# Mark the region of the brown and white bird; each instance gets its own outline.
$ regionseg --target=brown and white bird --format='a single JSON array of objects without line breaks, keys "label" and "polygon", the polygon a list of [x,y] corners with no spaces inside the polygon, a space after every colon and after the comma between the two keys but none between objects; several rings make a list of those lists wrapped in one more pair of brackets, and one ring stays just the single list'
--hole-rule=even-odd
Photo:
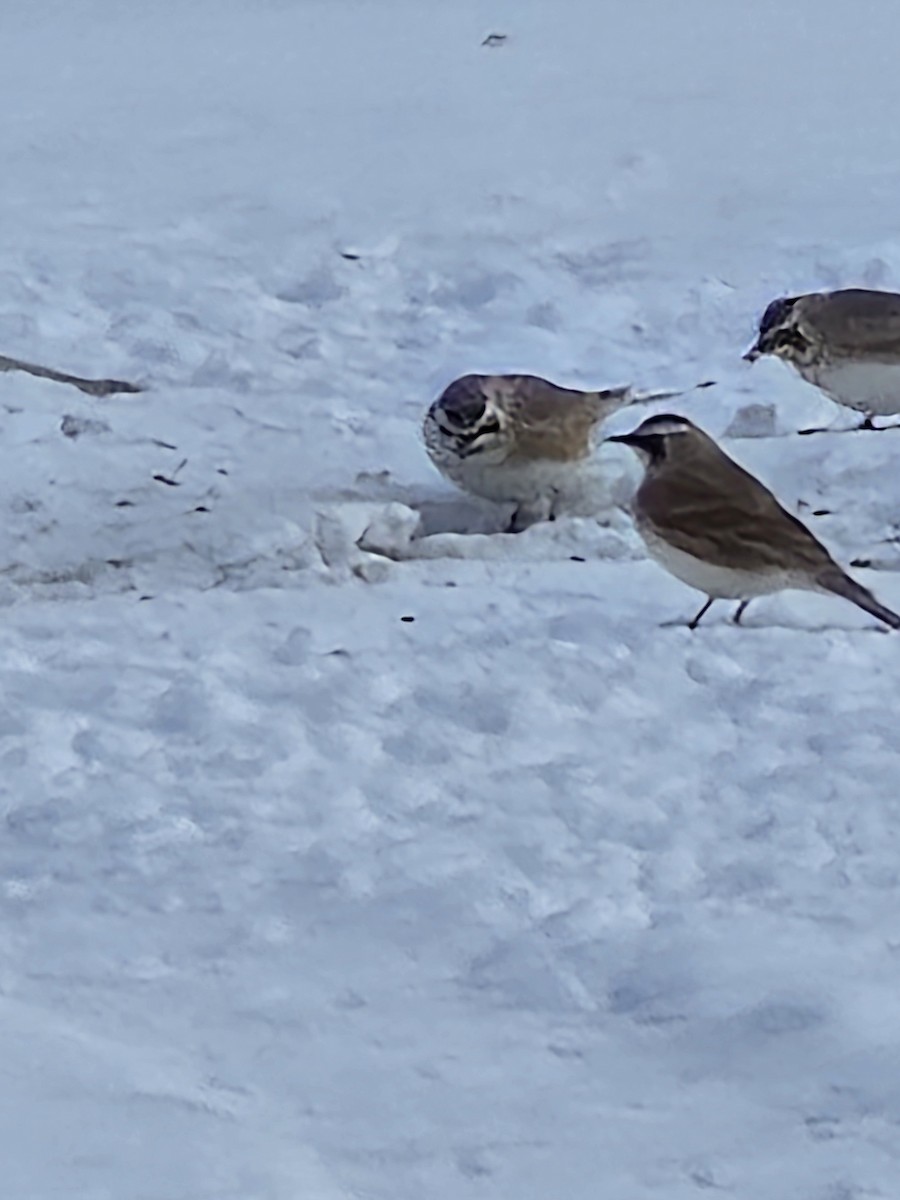
[{"label": "brown and white bird", "polygon": [[779,503],[772,493],[726,454],[709,435],[682,416],[666,414],[649,417],[634,432],[606,439],[630,445],[644,462],[645,476],[633,499],[634,520],[652,558],[682,582],[706,594],[707,600],[688,626],[694,629],[716,598],[740,601],[733,619],[738,622],[751,599],[787,589],[807,590],[841,596],[890,626],[900,629],[900,616],[883,606],[868,590],[848,576],[814,535]]},{"label": "brown and white bird", "polygon": [[874,429],[872,417],[900,414],[900,294],[862,289],[845,289],[776,299],[764,311],[754,345],[743,356],[749,363],[770,354],[793,366],[804,380],[818,387],[832,400],[865,415],[860,428]]},{"label": "brown and white bird", "polygon": [[639,394],[629,386],[589,392],[565,388],[537,376],[468,374],[452,382],[428,410],[423,423],[423,437],[429,457],[442,474],[465,491],[494,502],[515,505],[509,531],[517,532],[536,522],[555,518],[557,514],[590,515],[613,502],[608,485],[609,464],[598,463],[595,454],[598,428],[607,417],[623,407],[683,393],[673,392]]}]

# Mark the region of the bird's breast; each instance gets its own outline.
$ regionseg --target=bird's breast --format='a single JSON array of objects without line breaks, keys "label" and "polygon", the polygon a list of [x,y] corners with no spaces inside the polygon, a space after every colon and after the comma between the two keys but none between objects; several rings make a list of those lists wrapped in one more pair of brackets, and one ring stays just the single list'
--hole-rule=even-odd
[{"label": "bird's breast", "polygon": [[802,369],[800,373],[809,382],[820,388],[829,398],[852,409],[872,415],[888,415],[900,413],[900,363],[890,363],[873,360],[860,360],[845,359]]}]

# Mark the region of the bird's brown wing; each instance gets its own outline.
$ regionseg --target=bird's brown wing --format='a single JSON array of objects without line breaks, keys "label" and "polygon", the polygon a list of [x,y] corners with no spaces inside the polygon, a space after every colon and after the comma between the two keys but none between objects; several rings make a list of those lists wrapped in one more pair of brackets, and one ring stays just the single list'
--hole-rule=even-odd
[{"label": "bird's brown wing", "polygon": [[900,295],[860,289],[849,289],[835,294],[811,297],[808,303],[808,314],[802,314],[801,327],[807,320],[814,335],[826,344],[833,357],[864,355],[889,361],[900,360]]},{"label": "bird's brown wing", "polygon": [[515,417],[516,445],[514,456],[531,459],[540,458],[561,461],[575,460],[586,456],[592,451],[592,436],[599,422],[629,401],[630,387],[613,388],[604,391],[586,392],[564,388],[536,376],[513,376],[502,381],[506,404]]},{"label": "bird's brown wing", "polygon": [[703,473],[685,468],[646,478],[637,495],[639,509],[658,535],[678,549],[720,567],[762,571],[805,570],[815,574],[834,563],[828,551],[800,521],[786,511],[763,484],[722,453],[722,462],[705,460]]}]

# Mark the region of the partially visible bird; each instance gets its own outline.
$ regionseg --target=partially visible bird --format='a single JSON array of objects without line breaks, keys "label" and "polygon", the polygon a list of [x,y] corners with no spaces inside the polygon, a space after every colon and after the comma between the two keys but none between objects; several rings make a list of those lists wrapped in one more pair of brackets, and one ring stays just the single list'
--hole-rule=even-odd
[{"label": "partially visible bird", "polygon": [[608,416],[624,407],[682,393],[672,392],[641,394],[626,386],[591,392],[565,388],[535,375],[467,375],[453,381],[427,411],[423,425],[423,437],[429,456],[440,471],[463,490],[495,502],[515,505],[509,531],[517,532],[538,521],[552,519],[559,514],[592,515],[602,503],[602,468],[593,457],[599,427]]},{"label": "partially visible bird", "polygon": [[772,355],[793,366],[804,380],[820,388],[831,400],[864,414],[864,420],[858,428],[875,429],[871,418],[900,413],[900,294],[864,289],[845,289],[776,299],[768,305],[760,321],[757,339],[743,357],[751,363],[764,355]]},{"label": "partially visible bird", "polygon": [[678,579],[706,595],[707,600],[688,626],[694,630],[716,598],[740,601],[733,618],[737,624],[751,599],[786,589],[807,590],[841,596],[893,628],[900,628],[900,616],[887,608],[840,567],[827,550],[799,520],[782,507],[770,490],[730,458],[709,435],[681,415],[663,414],[650,417],[631,433],[606,439],[630,445],[640,456],[646,472],[633,500],[634,519],[651,557]]}]

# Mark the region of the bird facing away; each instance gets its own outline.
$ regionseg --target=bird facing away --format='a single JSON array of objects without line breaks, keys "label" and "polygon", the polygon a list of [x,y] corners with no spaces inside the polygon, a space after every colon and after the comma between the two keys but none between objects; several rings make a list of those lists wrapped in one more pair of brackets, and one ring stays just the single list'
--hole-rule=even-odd
[{"label": "bird facing away", "polygon": [[603,472],[592,459],[598,428],[607,417],[624,406],[682,393],[670,392],[640,395],[627,386],[597,391],[583,391],[561,387],[538,376],[469,374],[452,382],[428,410],[423,423],[423,437],[429,457],[441,473],[465,491],[488,500],[516,505],[509,531],[517,532],[536,522],[551,519],[562,512],[589,516],[600,507],[598,483]]},{"label": "bird facing away", "polygon": [[814,535],[779,503],[772,492],[730,458],[710,436],[681,415],[653,415],[631,433],[606,439],[631,445],[644,463],[644,478],[633,500],[635,522],[651,557],[682,582],[706,594],[707,600],[688,626],[693,630],[716,598],[740,600],[734,618],[737,624],[751,599],[786,589],[808,590],[842,596],[891,627],[900,629],[900,616],[880,604],[868,590],[848,576]]},{"label": "bird facing away", "polygon": [[818,387],[832,400],[865,415],[860,428],[874,429],[872,417],[900,413],[900,294],[862,289],[846,289],[777,299],[768,305],[761,319],[756,341],[743,357],[752,363],[764,355],[773,355],[794,367],[804,380]]}]

